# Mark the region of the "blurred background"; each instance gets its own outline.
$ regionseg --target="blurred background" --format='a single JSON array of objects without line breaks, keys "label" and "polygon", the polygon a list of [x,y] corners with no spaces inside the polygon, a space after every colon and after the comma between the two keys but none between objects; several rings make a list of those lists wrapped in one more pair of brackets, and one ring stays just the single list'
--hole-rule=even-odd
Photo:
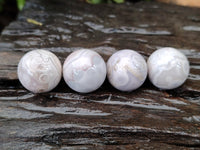
[{"label": "blurred background", "polygon": [[[5,26],[7,26],[11,21],[15,20],[16,16],[17,16],[18,12],[22,10],[24,5],[25,5],[26,0],[0,0],[0,34],[1,32]],[[157,1],[165,3],[170,3],[172,4],[185,6],[190,7],[200,7],[200,0],[143,0],[144,1]],[[93,4],[108,3],[123,3],[126,1],[132,2],[135,3],[142,0],[81,0],[79,1],[84,1],[87,3]]]}]

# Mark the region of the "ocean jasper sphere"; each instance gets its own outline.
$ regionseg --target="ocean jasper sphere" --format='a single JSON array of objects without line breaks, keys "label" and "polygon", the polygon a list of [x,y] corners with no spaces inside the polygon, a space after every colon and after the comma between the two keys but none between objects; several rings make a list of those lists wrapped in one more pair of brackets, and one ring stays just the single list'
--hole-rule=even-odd
[{"label": "ocean jasper sphere", "polygon": [[63,66],[63,76],[65,81],[70,88],[78,92],[83,93],[88,93],[94,91],[100,87],[103,83],[106,77],[106,65],[103,59],[98,53],[91,50],[86,49],[82,49],[74,52],[69,55],[66,59]]},{"label": "ocean jasper sphere", "polygon": [[51,90],[57,86],[61,78],[62,72],[61,74],[62,68],[61,64],[60,62],[56,55],[48,51],[40,49],[39,49],[28,52],[21,59],[18,65],[18,76],[19,80],[24,87],[30,91],[34,93],[40,93],[47,92]]},{"label": "ocean jasper sphere", "polygon": [[189,64],[188,60],[185,55],[173,48],[167,47],[165,48],[163,48],[159,49],[152,53],[152,54],[149,58],[147,64],[148,64],[148,68],[149,78],[152,83],[157,87],[161,89],[173,89],[178,87],[184,83],[187,78],[189,74]]},{"label": "ocean jasper sphere", "polygon": [[131,91],[136,89],[140,87],[144,82],[147,76],[147,65],[145,60],[138,52],[131,50],[120,50],[112,55],[109,59],[107,63],[107,69],[108,79],[111,84],[117,89],[121,91]]}]

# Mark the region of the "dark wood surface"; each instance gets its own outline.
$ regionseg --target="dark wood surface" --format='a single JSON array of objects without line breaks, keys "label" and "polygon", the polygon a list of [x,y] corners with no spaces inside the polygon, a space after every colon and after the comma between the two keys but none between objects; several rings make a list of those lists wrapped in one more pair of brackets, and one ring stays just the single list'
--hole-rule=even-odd
[{"label": "dark wood surface", "polygon": [[[17,19],[4,29],[0,38],[0,149],[4,150],[40,149],[44,150],[69,149],[105,149],[110,150],[121,149],[199,149],[200,145],[200,27],[200,9],[183,7],[153,2],[124,3],[119,5],[113,4],[90,5],[82,1],[76,0],[28,0],[24,9],[19,15]],[[191,67],[190,74],[187,81],[180,87],[174,90],[164,91],[158,89],[151,84],[147,79],[143,86],[137,90],[129,93],[116,91],[106,80],[102,87],[93,93],[85,94],[80,94],[71,90],[62,80],[56,89],[50,92],[42,94],[33,94],[22,87],[17,78],[16,70],[18,62],[24,53],[34,49],[41,48],[49,50],[55,53],[62,62],[73,51],[80,48],[90,48],[100,53],[106,61],[111,54],[121,49],[132,49],[136,50],[146,58],[154,51],[159,48],[168,46],[173,47],[178,49],[188,57]],[[33,19],[44,24],[41,26],[27,22],[27,18]]]}]

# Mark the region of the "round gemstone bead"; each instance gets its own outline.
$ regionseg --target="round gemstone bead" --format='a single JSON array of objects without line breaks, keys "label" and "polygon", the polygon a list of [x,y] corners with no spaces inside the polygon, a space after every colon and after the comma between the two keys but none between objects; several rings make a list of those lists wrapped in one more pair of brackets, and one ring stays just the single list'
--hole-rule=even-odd
[{"label": "round gemstone bead", "polygon": [[21,59],[18,65],[18,69],[17,71],[19,80],[24,87],[30,91],[34,93],[41,93],[50,91],[57,86],[61,78],[62,74],[62,67],[60,62],[56,55],[49,51],[40,49],[39,49],[28,52]]},{"label": "round gemstone bead", "polygon": [[87,49],[83,49],[75,51],[68,56],[65,61],[63,67],[63,76],[65,81],[69,87],[75,91],[82,93],[88,93],[97,90],[103,83],[106,77],[106,65],[103,59],[97,52]]},{"label": "round gemstone bead", "polygon": [[159,49],[152,53],[147,62],[148,66],[148,72],[150,81],[157,87],[161,89],[165,89],[167,90],[176,88],[180,86],[184,83],[187,78],[189,74],[190,67],[189,66],[189,62],[186,56],[179,51],[174,48],[168,47],[163,48]]},{"label": "round gemstone bead", "polygon": [[145,60],[138,52],[131,50],[125,49],[127,50],[121,50],[113,54],[109,59],[107,63],[107,74],[109,82],[117,89],[121,91],[131,91],[136,89],[140,87],[144,82],[147,76],[147,65]]}]

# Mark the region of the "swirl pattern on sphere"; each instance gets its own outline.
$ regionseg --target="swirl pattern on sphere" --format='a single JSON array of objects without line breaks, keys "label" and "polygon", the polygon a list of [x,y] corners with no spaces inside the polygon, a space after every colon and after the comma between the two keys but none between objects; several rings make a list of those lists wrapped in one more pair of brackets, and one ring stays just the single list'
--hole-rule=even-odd
[{"label": "swirl pattern on sphere", "polygon": [[23,56],[18,65],[18,77],[23,86],[27,89],[35,93],[37,93],[46,92],[51,90],[56,87],[59,82],[61,78],[61,71],[62,69],[61,64],[58,58],[52,53],[48,51],[39,49],[41,50],[34,50],[29,52]]},{"label": "swirl pattern on sphere", "polygon": [[149,76],[150,81],[157,87],[163,89],[171,89],[176,88],[183,84],[187,78],[189,73],[189,63],[185,55],[173,48],[167,47],[166,48],[162,48],[156,51],[150,56],[148,60]]},{"label": "swirl pattern on sphere", "polygon": [[107,63],[108,78],[110,83],[116,88],[119,90],[124,91],[131,91],[136,89],[141,86],[144,82],[146,78],[147,74],[147,67],[146,63],[144,59],[140,54],[135,51],[131,50],[120,50],[112,55],[109,59]]},{"label": "swirl pattern on sphere", "polygon": [[97,53],[93,51],[86,49],[82,49],[74,52],[69,55],[66,59],[63,66],[63,76],[65,80],[69,87],[78,92],[85,93],[91,92],[97,89],[101,86],[104,81],[106,77],[106,65],[102,57]]}]

